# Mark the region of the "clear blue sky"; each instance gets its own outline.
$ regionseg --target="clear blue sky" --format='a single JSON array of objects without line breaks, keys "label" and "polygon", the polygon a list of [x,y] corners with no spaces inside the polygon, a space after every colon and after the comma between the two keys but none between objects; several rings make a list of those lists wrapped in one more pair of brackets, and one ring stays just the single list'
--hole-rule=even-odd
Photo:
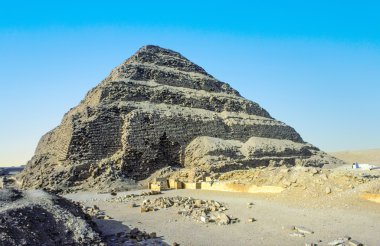
[{"label": "clear blue sky", "polygon": [[380,4],[375,1],[215,1],[178,1],[1,1],[0,9],[0,165],[12,165],[23,164],[32,156],[40,136],[59,124],[64,113],[79,103],[87,91],[99,83],[113,68],[131,55],[140,47],[147,44],[155,44],[178,51],[191,60],[205,68],[209,73],[240,91],[243,96],[257,102],[270,112],[272,116],[294,127],[309,142],[327,151],[374,148],[380,147],[380,13]]}]

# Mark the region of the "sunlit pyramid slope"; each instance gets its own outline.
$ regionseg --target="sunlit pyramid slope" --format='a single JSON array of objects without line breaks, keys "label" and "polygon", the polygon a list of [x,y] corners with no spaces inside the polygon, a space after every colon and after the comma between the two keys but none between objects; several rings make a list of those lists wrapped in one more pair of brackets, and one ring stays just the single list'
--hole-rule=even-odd
[{"label": "sunlit pyramid slope", "polygon": [[223,172],[229,170],[271,165],[289,165],[322,166],[328,164],[335,164],[337,160],[320,151],[315,147],[304,142],[298,133],[292,128],[283,123],[272,118],[268,112],[255,103],[244,98],[228,84],[215,79],[202,68],[176,52],[155,46],[144,46],[131,57],[113,70],[100,84],[88,92],[80,104],[66,113],[60,125],[42,137],[34,155],[20,177],[24,187],[54,187],[58,188],[86,186],[95,188],[127,179],[139,180],[147,177],[157,170],[167,166],[198,168],[206,171]]}]

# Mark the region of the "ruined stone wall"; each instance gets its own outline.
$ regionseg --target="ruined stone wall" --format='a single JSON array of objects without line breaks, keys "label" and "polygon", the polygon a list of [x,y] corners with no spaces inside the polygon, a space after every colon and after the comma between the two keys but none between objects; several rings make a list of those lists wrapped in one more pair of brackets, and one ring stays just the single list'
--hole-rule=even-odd
[{"label": "ruined stone wall", "polygon": [[72,136],[68,153],[68,158],[73,161],[88,160],[100,160],[108,157],[112,155],[116,152],[121,149],[121,140],[122,120],[118,113],[111,112],[107,112],[96,116],[92,121],[81,123],[77,123],[81,125],[77,126]]},{"label": "ruined stone wall", "polygon": [[68,152],[73,131],[73,127],[71,119],[65,119],[60,126],[47,133],[43,136],[39,142],[37,147],[35,153],[39,155],[53,155],[59,160],[63,160],[67,158]]},{"label": "ruined stone wall", "polygon": [[169,86],[165,86],[155,83],[144,84],[136,81],[129,80],[125,82],[110,82],[103,90],[102,99],[106,102],[122,101],[137,102],[148,101],[152,103],[162,103],[187,107],[204,109],[217,112],[227,111],[236,112],[243,112],[251,115],[255,115],[270,118],[269,112],[267,112],[257,104],[243,98],[231,95],[220,93],[206,93],[191,89],[186,89],[178,87]]},{"label": "ruined stone wall", "polygon": [[[124,129],[123,148],[124,158],[123,166],[127,172],[136,176],[144,177],[151,173],[150,169],[156,170],[168,165],[177,166],[184,166],[185,150],[187,145],[195,138],[199,136],[208,136],[226,139],[236,139],[242,141],[247,141],[249,136],[278,137],[282,136],[275,133],[284,132],[282,137],[300,141],[298,134],[291,134],[287,135],[286,132],[292,130],[282,131],[287,129],[287,125],[277,124],[266,124],[258,121],[254,124],[251,123],[246,125],[234,124],[228,126],[221,117],[213,117],[212,113],[208,117],[204,115],[201,117],[196,114],[191,114],[187,115],[179,110],[174,111],[169,109],[165,112],[149,112],[141,110],[133,110],[124,120]],[[161,144],[164,137],[167,144]]]},{"label": "ruined stone wall", "polygon": [[239,93],[233,89],[227,84],[219,81],[210,76],[206,76],[198,74],[194,76],[194,74],[182,71],[174,71],[171,69],[160,67],[155,66],[155,67],[145,64],[134,63],[132,64],[124,64],[118,67],[114,72],[116,74],[111,74],[112,80],[115,81],[124,79],[128,78],[133,80],[137,80],[147,82],[152,80],[160,84],[172,86],[181,87],[198,90],[203,90],[209,92],[221,92],[239,96]]}]

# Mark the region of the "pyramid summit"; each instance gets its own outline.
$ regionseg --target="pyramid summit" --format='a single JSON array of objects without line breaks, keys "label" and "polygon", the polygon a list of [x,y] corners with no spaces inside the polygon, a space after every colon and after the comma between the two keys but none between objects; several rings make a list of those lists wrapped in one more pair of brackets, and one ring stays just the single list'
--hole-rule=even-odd
[{"label": "pyramid summit", "polygon": [[179,53],[171,50],[162,48],[158,46],[148,45],[141,48],[130,58],[127,60],[134,62],[142,64],[142,63],[159,65],[163,66],[176,68],[183,71],[200,73],[209,76],[204,69],[188,60]]},{"label": "pyramid summit", "polygon": [[110,75],[97,86],[88,92],[80,104],[65,114],[60,125],[43,136],[39,142],[35,154],[29,162],[20,177],[23,187],[47,187],[63,189],[72,188],[95,188],[99,189],[128,180],[143,180],[156,171],[166,167],[197,169],[206,172],[218,172],[272,165],[286,165],[321,166],[337,164],[338,160],[331,157],[310,144],[304,142],[300,135],[291,127],[272,118],[268,112],[256,103],[244,98],[228,84],[215,79],[202,68],[176,52],[156,46],[149,45],[141,48],[131,57],[111,71]]},{"label": "pyramid summit", "polygon": [[159,47],[157,46],[149,45],[141,48],[131,57],[122,64],[113,70],[110,76],[110,80],[122,80],[126,78],[139,80],[140,81],[154,81],[161,84],[183,87],[193,89],[199,89],[214,92],[224,92],[229,94],[240,95],[237,91],[231,88],[228,84],[220,82],[207,73],[204,69],[190,61],[177,52]]}]

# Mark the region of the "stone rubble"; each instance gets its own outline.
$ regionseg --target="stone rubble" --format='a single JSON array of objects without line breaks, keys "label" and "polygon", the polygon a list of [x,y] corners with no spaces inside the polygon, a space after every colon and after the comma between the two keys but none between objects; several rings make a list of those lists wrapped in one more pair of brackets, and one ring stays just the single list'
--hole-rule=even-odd
[{"label": "stone rubble", "polygon": [[304,237],[306,236],[302,233],[298,232],[293,232],[289,234],[289,236],[294,237]]},{"label": "stone rubble", "polygon": [[[140,231],[138,228],[134,228],[133,230],[121,232],[111,235],[104,236],[103,238],[107,243],[107,245],[121,245],[125,246],[140,245],[150,246],[151,245],[161,246],[168,245],[163,242],[159,237],[158,239],[156,232],[148,233],[144,231]],[[95,205],[91,207],[88,207],[78,202],[77,205],[80,205],[84,213],[85,213],[93,219],[98,219],[107,220],[112,219],[111,217],[106,215],[99,207]],[[139,195],[135,196],[142,196],[144,193],[144,196],[148,195],[156,194],[156,192],[145,192]],[[129,197],[135,197],[133,195]]]},{"label": "stone rubble", "polygon": [[153,199],[147,199],[142,202],[140,206],[140,211],[143,213],[147,212],[156,211],[160,209],[166,209],[171,207],[175,207],[179,209],[178,214],[192,219],[199,222],[204,223],[214,223],[218,225],[227,225],[233,223],[240,222],[240,220],[236,218],[233,218],[224,213],[224,211],[228,210],[225,205],[216,201],[212,200],[206,200],[196,199],[189,197],[181,197],[177,196],[175,197],[160,197]]},{"label": "stone rubble", "polygon": [[[158,195],[163,193],[157,191],[145,191],[139,194],[130,194],[122,196],[113,197],[105,201],[109,202],[124,202],[137,201],[148,196]],[[112,218],[104,213],[98,206],[94,205],[91,207],[85,206],[85,205],[81,203],[76,203],[81,207],[84,212],[93,218],[99,219],[103,219],[107,220],[108,219],[112,219]],[[129,204],[129,208],[134,208],[140,206],[133,202]]]},{"label": "stone rubble", "polygon": [[293,228],[299,232],[305,234],[313,234],[314,232],[312,230],[302,226],[296,226]]},{"label": "stone rubble", "polygon": [[105,214],[105,212],[100,210],[99,207],[95,205],[91,207],[88,207],[80,203],[79,203],[84,213],[85,213],[91,217],[92,218],[108,220],[108,219],[112,219],[111,217]]},{"label": "stone rubble", "polygon": [[82,210],[78,205],[54,194],[39,190],[27,190],[27,191],[12,189],[0,189],[0,245],[98,245],[105,245],[93,221]]},{"label": "stone rubble", "polygon": [[347,240],[344,238],[339,238],[337,239],[336,239],[330,242],[328,242],[328,245],[335,246],[339,245],[343,245],[344,243],[348,241],[349,240]]},{"label": "stone rubble", "polygon": [[363,244],[362,243],[355,240],[351,240],[348,242],[349,246],[363,246]]},{"label": "stone rubble", "polygon": [[[135,201],[141,198],[148,196],[152,196],[162,194],[160,191],[145,191],[139,194],[130,194],[122,196],[112,197],[114,198],[107,199],[107,201],[112,202],[128,202],[132,200],[136,200]],[[137,207],[135,206],[134,206],[132,207]]]},{"label": "stone rubble", "polygon": [[161,238],[157,236],[156,232],[152,232],[150,233],[143,231],[142,231],[137,228],[133,228],[132,230],[123,232],[116,233],[116,234],[105,237],[105,239],[110,246],[114,245],[131,246],[139,245],[150,246],[168,246],[168,244],[164,242],[163,242]]},{"label": "stone rubble", "polygon": [[344,237],[336,239],[332,241],[328,242],[328,245],[335,246],[343,246],[347,245],[352,246],[363,246],[363,244],[362,243],[357,241],[353,239],[349,236],[344,236]]},{"label": "stone rubble", "polygon": [[257,221],[253,218],[249,218],[247,221],[250,223]]},{"label": "stone rubble", "polygon": [[327,193],[325,194],[330,194],[332,191],[330,187],[326,187],[325,192]]},{"label": "stone rubble", "polygon": [[[285,230],[290,231],[289,236],[292,237],[304,237],[307,235],[314,234],[314,231],[308,228],[301,226],[282,226],[282,229]],[[345,237],[335,239],[335,240],[328,242],[327,245],[334,246],[348,246],[346,245],[355,246],[363,246],[363,244],[353,239],[349,236],[343,236]],[[318,243],[306,243],[305,246],[317,246],[317,244],[323,241],[318,241]]]}]

